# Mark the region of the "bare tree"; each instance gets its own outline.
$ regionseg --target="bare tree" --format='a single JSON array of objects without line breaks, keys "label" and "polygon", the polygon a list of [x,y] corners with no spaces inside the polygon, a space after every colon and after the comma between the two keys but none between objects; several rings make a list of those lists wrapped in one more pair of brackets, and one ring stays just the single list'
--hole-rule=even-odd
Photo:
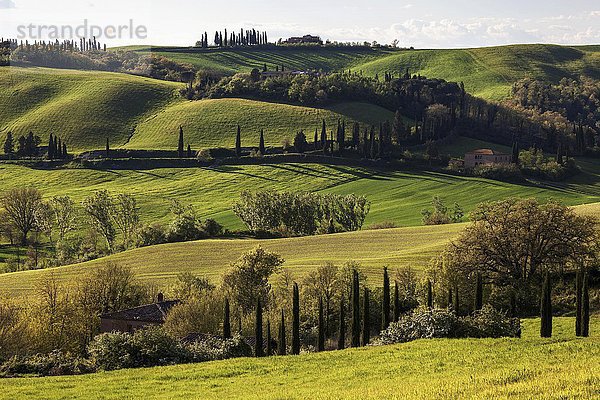
[{"label": "bare tree", "polygon": [[27,239],[29,232],[35,228],[36,224],[36,213],[42,198],[41,194],[37,189],[31,188],[20,188],[7,191],[0,199],[0,203],[5,210],[8,218],[21,234],[20,242],[23,246],[27,244]]},{"label": "bare tree", "polygon": [[53,217],[58,233],[58,241],[63,242],[67,234],[75,229],[76,216],[75,209],[75,204],[71,198],[67,196],[55,197],[50,200],[50,204],[52,209]]}]

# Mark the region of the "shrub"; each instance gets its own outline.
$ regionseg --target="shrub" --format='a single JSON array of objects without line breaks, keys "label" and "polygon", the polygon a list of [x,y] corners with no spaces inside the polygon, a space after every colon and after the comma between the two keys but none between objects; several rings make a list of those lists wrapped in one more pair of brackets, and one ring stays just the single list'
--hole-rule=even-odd
[{"label": "shrub", "polygon": [[502,181],[515,182],[520,182],[524,180],[519,167],[514,164],[485,164],[476,166],[473,170],[473,175],[484,178]]},{"label": "shrub", "polygon": [[367,230],[380,230],[398,228],[397,224],[391,221],[386,221],[379,223],[370,225]]},{"label": "shrub", "polygon": [[223,226],[216,221],[212,219],[206,219],[201,225],[201,230],[209,237],[217,237],[222,235],[223,233]]},{"label": "shrub", "polygon": [[486,306],[481,310],[468,317],[457,317],[455,313],[446,309],[419,309],[403,317],[397,322],[390,325],[388,329],[382,332],[377,343],[382,345],[407,342],[419,339],[444,338],[465,338],[469,337],[480,338],[519,337],[521,332],[519,319],[507,317],[505,313],[497,311],[490,306]]},{"label": "shrub", "polygon": [[133,334],[113,332],[99,335],[88,345],[88,351],[95,366],[102,370],[113,370],[125,368],[135,368],[178,364],[190,361],[190,354],[179,341],[167,334],[160,328],[151,328],[137,331]]},{"label": "shrub", "polygon": [[23,375],[50,376],[73,375],[77,375],[95,372],[95,366],[90,361],[57,351],[54,351],[48,354],[38,354],[26,357],[13,357],[0,366],[0,376],[12,377]]},{"label": "shrub", "polygon": [[166,230],[163,225],[157,224],[153,224],[151,225],[145,225],[140,228],[138,232],[137,239],[136,243],[137,247],[143,247],[156,245],[166,243],[167,241],[167,234]]},{"label": "shrub", "polygon": [[520,320],[517,318],[508,318],[505,312],[499,311],[486,304],[482,309],[477,311],[470,316],[464,318],[464,327],[468,330],[463,335],[467,337],[484,338],[521,337],[521,331]]},{"label": "shrub", "polygon": [[192,362],[201,362],[243,357],[248,357],[252,355],[252,349],[240,336],[236,336],[233,338],[227,339],[223,339],[219,337],[208,337],[202,340],[186,345],[186,347],[191,356]]}]

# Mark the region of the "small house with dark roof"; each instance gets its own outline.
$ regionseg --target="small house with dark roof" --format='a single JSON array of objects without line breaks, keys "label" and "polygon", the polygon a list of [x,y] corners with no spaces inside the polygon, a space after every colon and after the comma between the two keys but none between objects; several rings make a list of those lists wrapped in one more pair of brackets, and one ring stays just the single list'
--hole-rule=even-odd
[{"label": "small house with dark roof", "polygon": [[112,313],[101,315],[101,333],[114,332],[119,332],[130,333],[143,328],[151,326],[160,326],[165,322],[167,314],[174,306],[179,304],[180,300],[164,301],[163,295],[159,293],[158,302],[141,306]]},{"label": "small house with dark roof", "polygon": [[502,164],[510,164],[512,160],[511,155],[493,150],[489,149],[479,149],[468,153],[465,155],[464,164],[465,168],[470,169],[475,167],[479,165]]}]

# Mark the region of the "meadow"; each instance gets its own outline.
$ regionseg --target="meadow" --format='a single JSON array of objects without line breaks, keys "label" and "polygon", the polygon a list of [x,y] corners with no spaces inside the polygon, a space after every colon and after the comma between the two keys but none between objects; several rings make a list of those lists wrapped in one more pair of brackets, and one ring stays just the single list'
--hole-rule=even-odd
[{"label": "meadow", "polygon": [[4,88],[0,93],[0,142],[4,143],[5,134],[12,132],[14,136],[26,135],[31,131],[40,136],[44,146],[51,133],[60,137],[67,143],[71,152],[103,149],[108,138],[112,148],[124,148],[140,150],[176,150],[179,128],[183,125],[187,141],[195,150],[220,147],[233,147],[238,123],[243,129],[243,145],[257,147],[261,128],[265,130],[266,145],[280,147],[285,139],[292,143],[296,133],[303,129],[311,142],[315,131],[325,119],[331,130],[339,120],[345,120],[347,124],[358,122],[364,125],[376,125],[384,121],[393,119],[393,113],[378,106],[362,103],[340,103],[324,109],[238,99],[224,99],[189,102],[179,97],[177,92],[184,85],[129,75],[114,73],[35,68],[2,67],[0,71],[0,86]]},{"label": "meadow", "polygon": [[47,399],[81,398],[92,399],[143,398],[171,399],[184,398],[211,399],[235,398],[244,399],[377,399],[510,399],[592,399],[600,397],[600,318],[592,319],[592,338],[574,338],[574,318],[554,318],[554,338],[539,339],[539,320],[524,320],[522,339],[456,339],[422,340],[404,344],[260,359],[238,359],[200,364],[98,373],[88,376],[14,379],[4,381],[0,397],[8,399],[42,398]]},{"label": "meadow", "polygon": [[382,76],[387,72],[404,73],[408,67],[410,73],[457,82],[463,81],[467,90],[473,95],[490,100],[502,100],[509,96],[512,84],[521,79],[529,77],[556,83],[564,77],[573,78],[584,76],[600,79],[600,53],[597,46],[564,46],[538,44],[475,48],[471,49],[365,50],[286,48],[270,50],[219,50],[203,51],[181,48],[131,48],[136,51],[151,52],[181,62],[189,63],[199,68],[229,74],[240,72],[248,72],[253,68],[262,68],[265,63],[271,68],[275,65],[284,65],[288,68],[301,70],[312,69],[329,71],[350,70],[373,76]]}]

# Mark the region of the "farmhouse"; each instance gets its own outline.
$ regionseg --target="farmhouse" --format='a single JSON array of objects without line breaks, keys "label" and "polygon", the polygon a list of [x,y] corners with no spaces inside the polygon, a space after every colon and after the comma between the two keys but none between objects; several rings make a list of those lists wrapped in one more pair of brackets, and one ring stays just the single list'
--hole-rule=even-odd
[{"label": "farmhouse", "polygon": [[473,168],[479,165],[500,164],[511,164],[511,155],[504,153],[498,152],[494,150],[488,149],[478,149],[473,151],[466,154],[464,160],[464,164],[465,168]]},{"label": "farmhouse", "polygon": [[323,42],[319,36],[307,35],[302,36],[304,37],[292,37],[284,41],[283,43],[288,44],[314,44],[323,45]]},{"label": "farmhouse", "polygon": [[167,313],[176,305],[180,303],[180,300],[164,301],[163,295],[159,294],[156,303],[141,306],[112,313],[101,315],[101,333],[114,332],[121,332],[130,333],[145,327],[162,325],[165,321]]}]

